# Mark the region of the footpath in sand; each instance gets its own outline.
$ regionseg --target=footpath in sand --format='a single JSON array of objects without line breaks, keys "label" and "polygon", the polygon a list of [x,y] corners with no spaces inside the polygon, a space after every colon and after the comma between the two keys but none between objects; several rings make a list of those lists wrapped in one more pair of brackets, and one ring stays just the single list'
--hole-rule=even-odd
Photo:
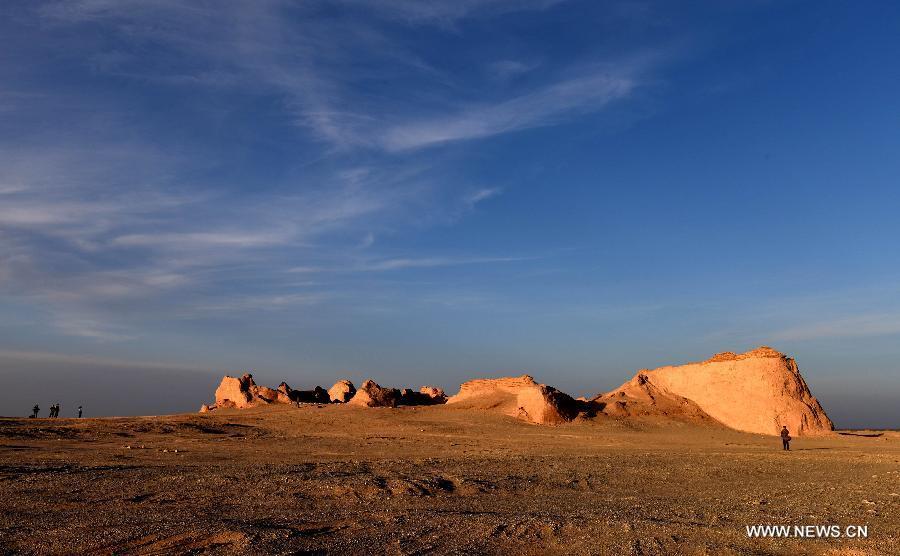
[{"label": "footpath in sand", "polygon": [[[453,408],[455,404],[374,409],[346,404],[300,405],[275,404],[245,409],[223,409],[201,415],[79,420],[1,419],[0,429],[0,553],[158,554],[169,553],[258,554],[322,551],[339,554],[496,553],[535,554],[900,554],[900,438],[896,432],[798,437],[787,454],[774,437],[651,417],[623,419],[602,414],[554,426],[538,426],[501,413]],[[750,539],[744,527],[755,524],[809,524],[868,525],[868,539]]]}]

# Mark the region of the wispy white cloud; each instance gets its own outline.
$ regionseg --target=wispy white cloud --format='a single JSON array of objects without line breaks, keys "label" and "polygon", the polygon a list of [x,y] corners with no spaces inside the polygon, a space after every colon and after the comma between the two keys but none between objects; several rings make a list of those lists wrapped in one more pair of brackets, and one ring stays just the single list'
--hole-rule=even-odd
[{"label": "wispy white cloud", "polygon": [[842,338],[896,335],[900,334],[900,314],[884,313],[873,313],[841,317],[793,326],[774,332],[771,336],[777,340],[810,340],[830,338]]},{"label": "wispy white cloud", "polygon": [[489,75],[502,81],[508,80],[530,72],[534,70],[539,66],[538,62],[526,62],[518,60],[510,60],[499,60],[486,65]]},{"label": "wispy white cloud", "polygon": [[464,202],[469,207],[473,207],[481,202],[498,196],[502,193],[502,189],[497,187],[485,188],[478,189],[469,193],[464,196]]},{"label": "wispy white cloud", "polygon": [[252,295],[248,296],[237,295],[212,303],[206,304],[202,303],[183,308],[179,313],[180,318],[192,318],[208,313],[222,312],[227,313],[241,313],[249,311],[274,311],[295,308],[301,306],[308,306],[322,303],[333,296],[328,293],[286,293],[282,294]]},{"label": "wispy white cloud", "polygon": [[374,245],[376,239],[375,234],[371,232],[367,232],[361,241],[359,247],[361,249],[367,249],[373,245]]},{"label": "wispy white cloud", "polygon": [[440,0],[340,0],[344,4],[360,6],[376,14],[415,23],[427,23],[448,24],[467,17],[489,17],[513,12],[543,10],[559,4],[565,0],[458,0],[451,2]]},{"label": "wispy white cloud", "polygon": [[299,266],[291,268],[288,272],[299,273],[322,273],[329,272],[344,273],[367,272],[381,272],[399,270],[459,266],[483,264],[518,262],[534,259],[530,257],[426,257],[422,258],[392,258],[375,260],[359,261],[337,266]]},{"label": "wispy white cloud", "polygon": [[625,72],[602,70],[594,73],[554,83],[536,91],[494,104],[480,105],[462,109],[454,114],[405,123],[388,128],[381,141],[384,148],[391,151],[406,151],[451,142],[483,138],[558,123],[566,116],[579,112],[596,110],[616,100],[624,98],[632,92],[637,84],[636,78]]},{"label": "wispy white cloud", "polygon": [[157,361],[143,361],[131,359],[125,359],[87,355],[81,355],[69,353],[61,354],[62,353],[0,349],[0,358],[19,361],[28,361],[56,363],[93,365],[118,368],[144,368],[168,370],[185,370],[208,371],[208,368],[185,364],[170,364]]},{"label": "wispy white cloud", "polygon": [[262,233],[231,231],[211,231],[209,232],[193,232],[142,234],[132,234],[120,236],[113,239],[111,244],[115,246],[140,247],[163,247],[175,249],[200,249],[214,247],[234,247],[243,248],[282,244],[289,240],[292,234],[288,233]]},{"label": "wispy white cloud", "polygon": [[108,342],[115,342],[131,340],[136,337],[123,328],[104,321],[100,321],[89,318],[64,314],[54,319],[53,325],[66,335],[86,338],[99,341]]},{"label": "wispy white cloud", "polygon": [[[145,74],[146,78],[256,90],[283,96],[295,124],[336,149],[383,149],[394,153],[440,144],[486,137],[555,124],[580,112],[598,110],[615,100],[627,97],[639,83],[635,63],[620,61],[578,71],[568,77],[545,76],[543,86],[525,94],[488,103],[460,104],[449,97],[438,103],[440,91],[460,86],[426,62],[365,17],[349,19],[316,18],[313,7],[277,1],[248,3],[236,11],[160,0],[152,2],[108,2],[104,0],[67,0],[44,7],[44,16],[58,23],[77,24],[86,21],[103,21],[119,29],[126,41],[144,37],[190,54],[196,66],[191,73]],[[380,18],[399,19],[415,24],[451,23],[464,18],[549,9],[563,0],[467,0],[452,2],[417,0],[341,0],[345,5]],[[394,77],[416,80],[426,103],[407,93],[361,92],[374,80]],[[506,78],[533,70],[537,64],[502,59],[490,65],[492,76]],[[149,71],[134,59],[130,69],[115,70],[132,76]],[[363,67],[377,63],[381,73],[370,75]],[[358,63],[363,52],[368,64]]]},{"label": "wispy white cloud", "polygon": [[3,184],[0,187],[0,195],[8,195],[14,193],[19,193],[25,190],[25,185]]}]

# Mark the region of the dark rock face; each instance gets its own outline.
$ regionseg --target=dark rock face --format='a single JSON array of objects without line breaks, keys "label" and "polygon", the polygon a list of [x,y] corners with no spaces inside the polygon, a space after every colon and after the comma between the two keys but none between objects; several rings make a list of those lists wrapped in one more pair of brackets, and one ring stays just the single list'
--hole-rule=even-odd
[{"label": "dark rock face", "polygon": [[446,403],[447,397],[442,388],[429,386],[424,386],[417,392],[407,388],[402,390],[399,405],[417,406],[420,405],[436,405]]},{"label": "dark rock face", "polygon": [[278,392],[288,397],[289,401],[295,403],[330,403],[331,399],[326,390],[320,386],[316,386],[314,390],[293,390],[284,381],[279,385]]}]

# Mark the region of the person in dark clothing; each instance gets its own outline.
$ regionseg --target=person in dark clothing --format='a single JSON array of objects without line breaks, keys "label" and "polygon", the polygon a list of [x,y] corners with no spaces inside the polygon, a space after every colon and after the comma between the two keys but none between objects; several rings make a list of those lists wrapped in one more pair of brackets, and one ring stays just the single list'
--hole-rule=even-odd
[{"label": "person in dark clothing", "polygon": [[49,413],[48,417],[51,418],[55,417],[54,416],[55,410],[55,404],[51,404],[50,408],[49,409]]},{"label": "person in dark clothing", "polygon": [[79,405],[78,408],[78,418],[81,418],[83,413],[82,406]]},{"label": "person in dark clothing", "polygon": [[789,445],[791,438],[789,432],[785,424],[782,429],[780,434],[782,439],[783,445],[783,450],[791,450]]},{"label": "person in dark clothing", "polygon": [[36,405],[33,408],[33,412],[31,416],[33,418],[37,418],[40,410],[40,408],[38,404],[34,404]]}]

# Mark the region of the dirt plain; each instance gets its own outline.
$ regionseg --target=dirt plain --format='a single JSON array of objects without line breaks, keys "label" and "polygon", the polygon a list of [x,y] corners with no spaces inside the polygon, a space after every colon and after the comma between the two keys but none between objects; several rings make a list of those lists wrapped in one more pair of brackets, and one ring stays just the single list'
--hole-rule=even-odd
[{"label": "dirt plain", "polygon": [[[90,419],[0,419],[0,552],[11,554],[282,554],[715,554],[900,554],[900,433],[865,431],[795,439],[792,452],[782,452],[779,438],[669,421],[584,419],[558,426],[533,425],[493,413],[444,407],[360,408],[337,404],[269,407],[170,416]],[[745,525],[868,525],[868,539],[748,539]]]}]

